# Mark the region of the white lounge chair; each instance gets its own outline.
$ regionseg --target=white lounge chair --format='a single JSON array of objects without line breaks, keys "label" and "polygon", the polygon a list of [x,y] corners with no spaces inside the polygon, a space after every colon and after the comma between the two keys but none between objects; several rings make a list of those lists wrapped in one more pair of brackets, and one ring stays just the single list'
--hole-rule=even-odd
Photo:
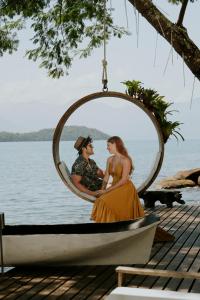
[{"label": "white lounge chair", "polygon": [[200,298],[200,294],[194,293],[186,293],[170,291],[157,290],[140,288],[123,287],[119,287],[115,289],[114,289],[111,293],[106,299],[107,300],[199,300]]},{"label": "white lounge chair", "polygon": [[140,288],[122,287],[123,281],[125,274],[135,275],[152,276],[179,278],[196,279],[200,279],[200,273],[194,272],[186,272],[166,270],[151,269],[143,268],[139,268],[120,266],[115,269],[118,275],[118,288],[114,289],[111,293],[107,298],[107,300],[200,300],[200,294],[194,293],[187,293],[170,291],[160,290],[148,289]]}]

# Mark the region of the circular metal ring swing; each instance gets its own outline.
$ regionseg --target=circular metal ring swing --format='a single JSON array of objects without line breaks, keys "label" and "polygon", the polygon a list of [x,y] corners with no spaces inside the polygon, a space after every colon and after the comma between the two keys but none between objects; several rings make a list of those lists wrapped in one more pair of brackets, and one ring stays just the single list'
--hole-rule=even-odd
[{"label": "circular metal ring swing", "polygon": [[111,98],[111,97],[128,101],[134,104],[140,108],[149,117],[152,122],[157,133],[159,145],[159,149],[152,169],[146,180],[141,184],[137,190],[140,196],[153,182],[157,176],[161,168],[164,155],[164,145],[162,133],[161,129],[154,115],[144,106],[142,102],[135,98],[133,98],[126,94],[112,91],[104,91],[102,92],[94,93],[86,96],[80,99],[70,106],[68,110],[63,115],[58,123],[54,133],[53,140],[53,156],[56,169],[62,180],[67,187],[74,193],[79,197],[90,202],[94,202],[96,198],[80,191],[74,186],[72,182],[70,177],[70,173],[67,167],[60,159],[59,148],[60,138],[65,124],[71,115],[81,106],[90,101],[101,98]]}]

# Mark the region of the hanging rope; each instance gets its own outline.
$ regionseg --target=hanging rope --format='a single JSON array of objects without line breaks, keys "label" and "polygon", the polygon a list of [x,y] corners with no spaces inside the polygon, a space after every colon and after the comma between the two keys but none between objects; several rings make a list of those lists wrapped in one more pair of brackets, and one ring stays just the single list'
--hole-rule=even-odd
[{"label": "hanging rope", "polygon": [[158,16],[156,18],[158,22],[160,28],[164,37],[165,37],[165,34],[163,28],[161,24]]},{"label": "hanging rope", "polygon": [[[169,15],[164,9],[163,11],[163,7],[162,9],[159,5],[156,4],[157,8],[161,11],[166,15],[169,16]],[[152,0],[152,2],[153,2],[153,1]]]},{"label": "hanging rope", "polygon": [[173,66],[173,60],[174,62],[173,55],[173,30],[171,27],[171,52],[172,64]]},{"label": "hanging rope", "polygon": [[129,23],[128,18],[127,7],[126,0],[124,0],[125,11],[126,19],[126,23],[127,25],[126,26],[128,31],[129,27]]},{"label": "hanging rope", "polygon": [[156,42],[155,49],[154,58],[154,62],[153,66],[155,67],[156,65],[157,51],[158,37],[158,32],[156,32]]},{"label": "hanging rope", "polygon": [[136,29],[137,43],[137,47],[138,49],[139,41],[139,11],[137,15],[137,13],[135,0],[134,1],[134,7],[135,21]]},{"label": "hanging rope", "polygon": [[185,74],[184,61],[184,55],[182,52],[182,63],[183,69],[182,67],[183,73],[183,78],[184,88],[185,86],[185,82],[186,82],[185,78]]},{"label": "hanging rope", "polygon": [[103,43],[104,47],[104,57],[102,61],[103,70],[102,75],[102,79],[103,89],[101,90],[105,91],[108,91],[108,87],[107,86],[108,82],[107,75],[107,68],[106,51],[106,0],[104,0],[104,10],[103,27],[103,31],[104,39]]},{"label": "hanging rope", "polygon": [[139,46],[139,33],[140,27],[139,29],[140,22],[139,24],[140,18],[139,20],[140,17],[139,12],[138,10],[137,17],[137,49]]},{"label": "hanging rope", "polygon": [[163,75],[165,75],[169,61],[170,57],[172,53],[172,48],[170,48],[169,54],[167,60],[163,73]]},{"label": "hanging rope", "polygon": [[171,28],[171,41],[170,42],[171,46],[168,57],[166,65],[164,70],[163,75],[165,75],[169,61],[171,55],[172,63],[173,66],[173,31]]},{"label": "hanging rope", "polygon": [[195,77],[194,75],[193,84],[192,93],[190,103],[190,111],[192,107],[193,98],[195,83]]}]

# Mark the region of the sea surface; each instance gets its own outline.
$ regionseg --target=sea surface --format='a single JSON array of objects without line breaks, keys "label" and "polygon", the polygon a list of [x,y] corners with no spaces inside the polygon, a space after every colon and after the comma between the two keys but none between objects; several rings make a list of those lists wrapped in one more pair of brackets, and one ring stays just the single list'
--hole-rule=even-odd
[{"label": "sea surface", "polygon": [[[91,204],[79,198],[71,192],[68,189],[62,182],[54,166],[52,154],[52,146],[51,142],[9,142],[5,143],[0,143],[0,211],[5,213],[6,224],[50,224],[73,223],[82,223],[90,221]],[[165,154],[163,164],[160,173],[156,180],[157,181],[166,177],[175,175],[178,171],[200,167],[200,140],[187,140],[183,142],[174,140],[170,140],[165,147]],[[158,150],[158,146],[156,141],[126,141],[125,143],[130,154],[133,158],[135,169],[132,179],[137,188],[147,177],[153,166]],[[77,156],[75,149],[73,149],[73,142],[60,142],[60,152],[61,160],[65,161],[69,169]],[[106,149],[106,141],[95,141],[94,144],[95,155],[93,157],[101,169],[105,169],[106,161],[109,154]],[[200,204],[200,188],[197,187],[193,188],[185,188],[181,190],[183,195],[182,198],[189,204]]]}]

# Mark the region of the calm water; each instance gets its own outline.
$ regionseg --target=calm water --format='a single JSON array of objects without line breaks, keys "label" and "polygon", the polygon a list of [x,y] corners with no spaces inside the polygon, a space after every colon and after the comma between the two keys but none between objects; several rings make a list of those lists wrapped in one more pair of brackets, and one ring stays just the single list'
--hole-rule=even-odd
[{"label": "calm water", "polygon": [[[24,142],[18,143],[12,142],[10,143],[0,143],[0,211],[5,213],[6,221],[7,224],[23,224],[30,223],[34,224],[57,223],[67,223],[88,222],[92,206],[91,204],[77,197],[69,191],[61,181],[55,169],[53,162],[51,148],[51,142]],[[167,176],[171,176],[180,170],[200,167],[200,140],[192,140],[183,142],[170,141],[166,146],[164,160],[162,168],[157,180]],[[132,179],[137,187],[141,184],[150,172],[158,150],[156,142],[152,141],[128,141],[126,144],[130,154],[134,159],[135,171]],[[73,142],[62,142],[60,146],[61,159],[65,161],[70,169],[70,167],[77,156],[73,147]],[[106,160],[108,153],[106,149],[106,143],[103,141],[98,141],[94,143],[95,149],[95,154],[93,157],[101,168],[105,169]],[[187,188],[182,190],[183,194],[183,199],[190,203],[200,203],[200,188]]]}]

